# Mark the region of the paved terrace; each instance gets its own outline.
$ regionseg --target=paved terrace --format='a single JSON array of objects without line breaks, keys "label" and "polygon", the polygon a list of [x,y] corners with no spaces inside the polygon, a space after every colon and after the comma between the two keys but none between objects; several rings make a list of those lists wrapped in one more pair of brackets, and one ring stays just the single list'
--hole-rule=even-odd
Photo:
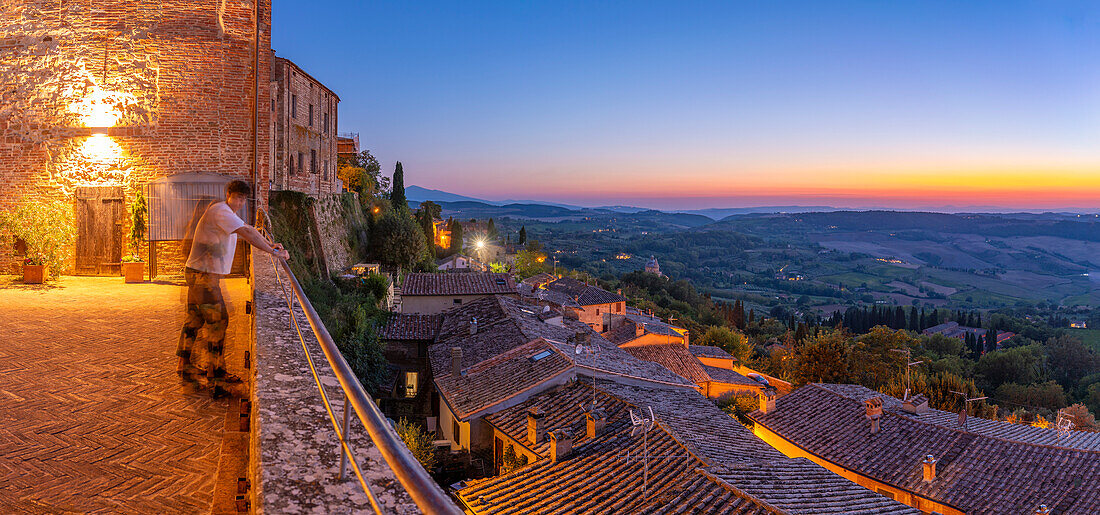
[{"label": "paved terrace", "polygon": [[[0,472],[0,513],[108,512],[113,513],[177,513],[232,512],[237,477],[244,475],[241,452],[247,444],[247,433],[239,433],[239,420],[226,417],[236,409],[236,400],[212,401],[207,393],[184,390],[175,374],[175,349],[182,316],[182,288],[177,284],[164,283],[124,284],[119,277],[63,277],[47,287],[24,285],[0,275]],[[243,374],[243,354],[248,344],[248,318],[242,314],[247,287],[243,279],[230,280],[226,294],[237,323],[230,329],[227,360],[231,372]]]}]

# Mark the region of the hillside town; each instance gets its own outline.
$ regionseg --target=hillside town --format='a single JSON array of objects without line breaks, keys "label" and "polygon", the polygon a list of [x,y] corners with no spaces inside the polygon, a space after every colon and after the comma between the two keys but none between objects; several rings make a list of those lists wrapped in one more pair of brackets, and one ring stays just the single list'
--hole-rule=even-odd
[{"label": "hillside town", "polygon": [[[341,105],[355,91],[337,91],[308,66],[275,53],[270,0],[201,6],[191,1],[123,2],[19,0],[0,17],[0,116],[0,307],[0,339],[12,342],[0,352],[0,407],[0,512],[294,513],[329,512],[517,514],[537,513],[1048,514],[1100,513],[1100,428],[1086,403],[1100,400],[1099,360],[1080,343],[1007,317],[912,305],[851,304],[831,317],[812,315],[804,302],[770,306],[705,294],[654,253],[601,249],[613,261],[640,265],[625,274],[598,276],[558,262],[569,250],[536,238],[523,218],[461,218],[435,202],[406,199],[404,166],[383,172],[367,138],[341,119]],[[225,274],[195,270],[196,231],[212,208],[240,221],[224,241]],[[774,263],[765,276],[790,288],[811,282],[809,272]],[[188,364],[192,354],[210,353],[209,370]]]}]

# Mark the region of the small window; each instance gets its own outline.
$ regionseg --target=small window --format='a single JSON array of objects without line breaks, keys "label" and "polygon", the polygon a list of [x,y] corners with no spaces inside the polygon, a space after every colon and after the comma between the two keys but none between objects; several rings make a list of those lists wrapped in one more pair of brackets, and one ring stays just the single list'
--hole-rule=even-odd
[{"label": "small window", "polygon": [[296,119],[297,115],[297,95],[292,93],[291,98],[291,113],[290,115],[292,119]]},{"label": "small window", "polygon": [[882,495],[891,499],[895,499],[895,494],[887,490],[880,488],[879,488],[875,491],[881,495]]},{"label": "small window", "polygon": [[325,133],[327,133],[329,128],[329,113],[325,111],[323,118],[323,129]]},{"label": "small window", "polygon": [[418,390],[418,372],[405,372],[405,392],[404,396],[407,398],[416,397]]},{"label": "small window", "polygon": [[313,104],[308,105],[308,125],[312,128],[314,124],[313,111]]},{"label": "small window", "polygon": [[310,171],[314,174],[318,173],[316,155],[316,150],[310,149]]},{"label": "small window", "polygon": [[287,161],[288,172],[289,176],[294,174],[295,166],[295,160],[293,156],[291,156]]},{"label": "small window", "polygon": [[533,362],[535,362],[548,357],[553,353],[547,349],[534,355],[529,359]]},{"label": "small window", "polygon": [[457,298],[452,300],[454,305],[458,305],[462,304],[462,299]]},{"label": "small window", "polygon": [[461,427],[458,421],[452,418],[452,433],[453,441],[461,447]]},{"label": "small window", "polygon": [[297,168],[300,174],[301,173],[302,173],[304,169],[304,155],[302,152],[298,152],[297,155]]},{"label": "small window", "polygon": [[496,280],[496,284],[499,286],[505,286],[506,284],[506,280],[502,278],[497,278]]}]

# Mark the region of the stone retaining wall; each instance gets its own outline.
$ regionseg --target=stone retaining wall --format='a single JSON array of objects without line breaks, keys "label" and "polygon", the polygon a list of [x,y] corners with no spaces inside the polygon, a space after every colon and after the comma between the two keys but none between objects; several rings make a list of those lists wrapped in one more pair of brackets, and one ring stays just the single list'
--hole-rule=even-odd
[{"label": "stone retaining wall", "polygon": [[[369,512],[373,509],[349,465],[346,480],[339,480],[340,451],[339,443],[325,409],[275,276],[270,256],[254,250],[253,265],[255,344],[255,376],[252,391],[252,451],[253,503],[256,513],[348,513]],[[388,513],[420,513],[399,483],[353,412],[349,439],[365,477]],[[342,420],[343,394],[303,313],[295,301],[295,312],[320,378],[338,419]]]}]

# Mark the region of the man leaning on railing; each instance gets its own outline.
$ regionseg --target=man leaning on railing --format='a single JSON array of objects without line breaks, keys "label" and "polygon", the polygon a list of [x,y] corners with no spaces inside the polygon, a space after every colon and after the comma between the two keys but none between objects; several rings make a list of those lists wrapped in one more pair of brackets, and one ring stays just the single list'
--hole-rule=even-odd
[{"label": "man leaning on railing", "polygon": [[[242,379],[225,371],[224,344],[228,320],[228,312],[220,287],[220,279],[230,272],[234,258],[238,234],[254,247],[283,259],[289,259],[289,254],[281,244],[270,242],[253,227],[247,224],[235,213],[245,206],[251,193],[250,185],[235,179],[226,185],[226,200],[206,206],[194,228],[193,237],[185,267],[185,278],[188,289],[187,294],[186,315],[177,349],[179,359],[177,371],[182,381],[200,386],[209,385],[212,397],[217,398],[227,395],[226,385],[242,383]],[[199,330],[205,327],[200,339]]]}]

